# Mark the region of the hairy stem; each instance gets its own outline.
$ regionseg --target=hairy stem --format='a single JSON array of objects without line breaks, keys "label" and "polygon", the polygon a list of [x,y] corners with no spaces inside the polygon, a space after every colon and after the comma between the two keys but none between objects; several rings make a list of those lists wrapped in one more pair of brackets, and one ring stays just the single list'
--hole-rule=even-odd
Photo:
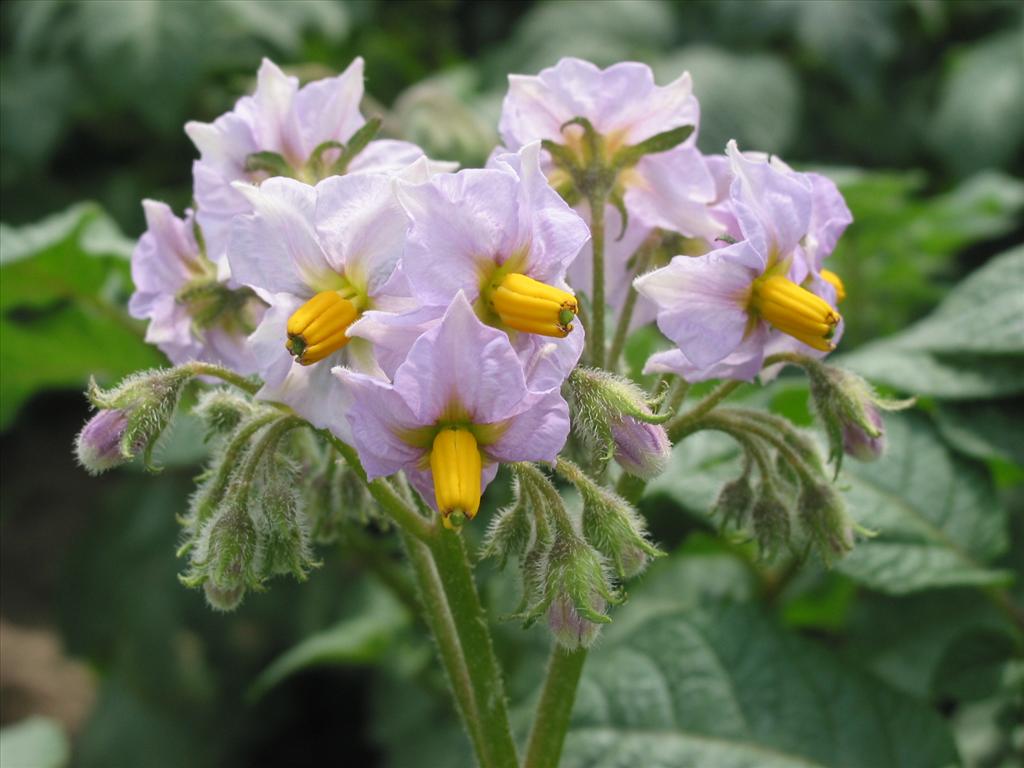
[{"label": "hairy stem", "polygon": [[708,413],[740,386],[745,382],[739,381],[727,381],[722,383],[700,401],[690,410],[672,419],[667,426],[670,439],[674,445],[683,436],[688,433],[690,427]]},{"label": "hairy stem", "polygon": [[561,648],[556,642],[552,648],[542,691],[527,746],[524,768],[557,768],[569,723],[578,685],[587,655],[587,648],[571,651]]},{"label": "hairy stem", "polygon": [[246,392],[251,395],[255,395],[261,388],[261,384],[248,378],[235,373],[224,367],[209,363],[195,361],[185,364],[188,370],[197,376],[209,376],[218,378]]},{"label": "hairy stem", "polygon": [[590,223],[593,257],[592,269],[593,273],[592,294],[591,298],[592,308],[591,326],[587,329],[591,339],[591,366],[604,368],[605,338],[604,316],[605,310],[605,267],[604,263],[605,229],[605,196],[593,195],[589,201],[590,207]]},{"label": "hairy stem", "polygon": [[462,538],[459,534],[441,529],[427,544],[434,558],[464,658],[488,761],[485,765],[500,768],[515,768],[519,765],[516,749],[512,736],[502,675],[492,644],[486,613],[481,605]]}]

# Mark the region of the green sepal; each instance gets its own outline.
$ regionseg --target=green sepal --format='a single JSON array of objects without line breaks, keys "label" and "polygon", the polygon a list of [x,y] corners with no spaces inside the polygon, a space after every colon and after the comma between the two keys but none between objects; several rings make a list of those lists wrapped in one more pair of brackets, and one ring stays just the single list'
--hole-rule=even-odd
[{"label": "green sepal", "polygon": [[673,149],[687,140],[695,130],[695,125],[685,125],[662,132],[648,138],[634,145],[620,148],[611,159],[611,166],[617,169],[632,167],[645,155],[661,153]]},{"label": "green sepal", "polygon": [[245,162],[245,171],[249,173],[265,172],[272,176],[295,177],[294,171],[285,158],[278,153],[267,151],[261,151],[247,155]]}]

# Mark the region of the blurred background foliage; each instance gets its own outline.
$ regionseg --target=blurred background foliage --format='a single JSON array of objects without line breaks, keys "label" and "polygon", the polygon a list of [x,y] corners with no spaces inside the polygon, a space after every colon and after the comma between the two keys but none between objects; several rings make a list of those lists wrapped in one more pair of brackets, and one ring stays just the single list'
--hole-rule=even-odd
[{"label": "blurred background foliage", "polygon": [[[702,107],[700,148],[719,153],[728,137],[837,179],[855,216],[832,267],[847,281],[846,363],[896,392],[921,393],[923,413],[893,420],[891,454],[884,464],[850,468],[844,481],[868,525],[897,535],[866,544],[834,572],[757,564],[746,544],[714,538],[708,502],[736,459],[729,444],[691,440],[643,504],[658,540],[673,553],[636,587],[584,679],[567,761],[583,765],[596,726],[629,745],[643,720],[673,713],[609,711],[601,702],[620,695],[632,630],[694,632],[722,642],[720,668],[701,668],[698,654],[683,671],[727,692],[769,685],[756,670],[784,666],[803,636],[830,653],[805,668],[854,693],[831,713],[841,722],[861,722],[881,706],[899,723],[916,723],[918,755],[953,755],[978,768],[1009,766],[1022,748],[1020,635],[1006,618],[1021,605],[1022,525],[1024,339],[1011,333],[1024,309],[1024,226],[1024,12],[1015,0],[943,1],[771,0],[550,2],[239,0],[196,2],[16,0],[0,5],[0,191],[3,222],[0,247],[3,634],[1,763],[6,766],[304,766],[341,752],[352,765],[466,765],[469,757],[443,694],[444,682],[412,611],[378,585],[405,583],[388,538],[351,531],[307,584],[279,583],[229,616],[213,614],[176,580],[176,521],[204,450],[198,428],[186,418],[166,441],[159,479],[130,470],[93,481],[74,466],[69,446],[87,411],[79,390],[92,372],[104,383],[161,360],[122,309],[131,288],[126,259],[142,227],[141,198],[164,199],[180,211],[189,204],[192,149],[181,128],[187,119],[212,120],[251,88],[260,57],[268,56],[306,80],[341,71],[357,54],[367,59],[367,111],[382,115],[386,133],[418,142],[436,157],[480,165],[493,147],[507,72],[533,73],[569,54],[607,65],[626,58],[650,62],[662,83],[690,69]],[[697,734],[767,745],[778,753],[834,765],[825,741],[756,717],[742,729],[712,707]],[[497,633],[519,727],[527,722],[547,642],[543,633],[504,624]],[[806,387],[796,377],[749,396],[802,423],[809,423]],[[484,567],[485,593],[495,613],[512,609],[516,584]],[[765,637],[745,658],[721,639],[735,634]],[[656,341],[651,333],[636,336],[628,353],[636,365]],[[842,764],[909,765],[861,751]],[[672,753],[673,744],[645,740],[647,761]],[[725,754],[698,759],[701,765],[734,765]],[[492,511],[502,499],[498,486],[486,501]],[[655,667],[676,662],[649,650]],[[679,615],[659,619],[670,601]]]}]

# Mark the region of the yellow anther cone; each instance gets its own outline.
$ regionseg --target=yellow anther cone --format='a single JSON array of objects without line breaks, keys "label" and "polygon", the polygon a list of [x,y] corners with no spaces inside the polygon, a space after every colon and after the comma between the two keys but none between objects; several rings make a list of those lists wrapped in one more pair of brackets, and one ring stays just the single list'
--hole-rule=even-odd
[{"label": "yellow anther cone", "polygon": [[835,346],[831,340],[842,317],[828,303],[816,295],[787,279],[776,275],[755,282],[750,305],[767,322],[779,330],[820,351],[831,351]]},{"label": "yellow anther cone", "polygon": [[345,332],[358,316],[358,311],[355,305],[336,291],[325,291],[315,295],[292,314],[287,323],[287,347],[301,365],[308,365],[318,362],[345,346],[350,339]]},{"label": "yellow anther cone", "polygon": [[823,269],[819,273],[821,278],[832,285],[836,290],[837,302],[841,302],[845,299],[847,294],[843,283],[839,275],[829,270]]},{"label": "yellow anther cone", "polygon": [[540,282],[522,274],[508,274],[490,291],[490,304],[503,323],[510,328],[524,332],[560,338],[565,337],[572,329],[572,321],[578,312],[577,299],[569,293]]},{"label": "yellow anther cone", "polygon": [[475,437],[468,429],[446,427],[441,430],[434,439],[430,456],[430,465],[434,482],[436,503],[446,527],[451,527],[450,516],[460,514],[471,519],[476,516],[480,506],[482,459]]}]

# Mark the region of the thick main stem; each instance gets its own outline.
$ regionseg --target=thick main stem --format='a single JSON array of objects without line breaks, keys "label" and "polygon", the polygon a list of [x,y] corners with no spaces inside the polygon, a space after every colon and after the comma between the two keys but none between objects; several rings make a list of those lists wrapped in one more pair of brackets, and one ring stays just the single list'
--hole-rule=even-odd
[{"label": "thick main stem", "polygon": [[587,655],[587,648],[569,651],[554,643],[551,653],[543,688],[527,746],[524,768],[557,768],[570,719],[578,685]]},{"label": "thick main stem", "polygon": [[480,602],[464,545],[459,534],[439,529],[437,536],[427,542],[434,559],[461,647],[472,690],[489,766],[500,768],[518,768],[518,759],[509,721],[503,679],[491,641],[486,614]]},{"label": "thick main stem", "polygon": [[591,365],[600,368],[604,367],[605,349],[605,329],[604,325],[605,301],[605,279],[604,256],[605,234],[605,196],[595,195],[590,198],[590,225],[593,257],[592,268],[593,279],[591,300],[592,304],[592,315],[591,324],[587,331],[591,340]]}]

